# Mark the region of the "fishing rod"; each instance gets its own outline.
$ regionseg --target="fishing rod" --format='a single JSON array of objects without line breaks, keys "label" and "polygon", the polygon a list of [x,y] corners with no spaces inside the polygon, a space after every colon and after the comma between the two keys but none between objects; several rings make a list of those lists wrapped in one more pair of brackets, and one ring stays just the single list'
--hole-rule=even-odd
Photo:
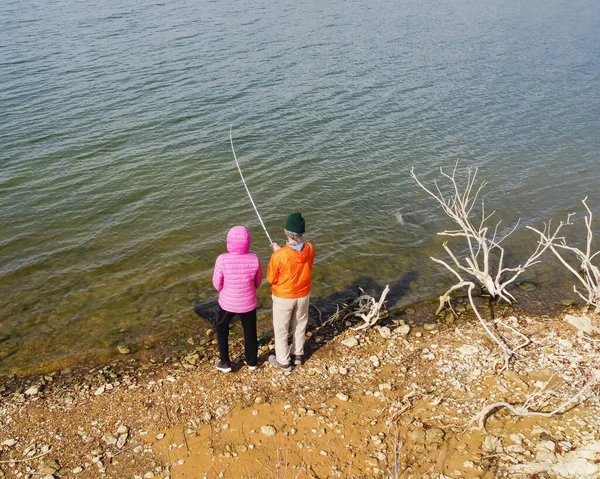
[{"label": "fishing rod", "polygon": [[230,141],[232,150],[236,165],[249,198],[256,213],[262,227],[269,241],[270,246],[274,244],[265,226],[256,206],[251,195],[245,180],[238,162],[236,154],[234,148],[232,136],[232,125],[230,128]]}]

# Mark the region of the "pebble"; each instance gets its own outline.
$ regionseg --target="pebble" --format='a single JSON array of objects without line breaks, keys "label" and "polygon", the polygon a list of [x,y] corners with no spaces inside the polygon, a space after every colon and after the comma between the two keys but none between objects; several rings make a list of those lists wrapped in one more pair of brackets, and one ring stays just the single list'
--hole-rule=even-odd
[{"label": "pebble", "polygon": [[389,327],[383,327],[379,328],[379,333],[383,339],[390,339],[391,337],[391,331]]},{"label": "pebble", "polygon": [[164,438],[165,436],[165,434],[164,433],[160,433],[156,435],[156,439],[160,440]]},{"label": "pebble", "polygon": [[348,372],[348,370],[344,367],[340,367],[339,370],[339,374],[343,376],[345,376]]},{"label": "pebble", "polygon": [[257,416],[259,413],[259,411],[255,409],[256,410],[252,410],[252,415]]},{"label": "pebble", "polygon": [[396,329],[395,332],[396,333],[402,336],[406,336],[409,334],[411,329],[409,325],[405,324]]},{"label": "pebble", "polygon": [[374,367],[379,367],[380,365],[380,361],[378,357],[374,355],[369,357],[369,361],[373,364]]},{"label": "pebble", "polygon": [[25,395],[31,396],[36,395],[38,394],[40,390],[40,386],[39,385],[35,385],[30,387],[25,391]]},{"label": "pebble", "polygon": [[214,330],[210,328],[206,330],[205,335],[208,336],[212,336],[210,335],[214,334]]},{"label": "pebble", "polygon": [[18,442],[14,439],[6,439],[2,444],[3,446],[12,447]]},{"label": "pebble", "polygon": [[359,344],[357,339],[353,337],[349,337],[340,342],[346,346],[350,348],[356,347]]},{"label": "pebble", "polygon": [[105,390],[105,386],[103,385],[99,387],[98,387],[94,393],[94,395],[101,395],[103,394]]},{"label": "pebble", "polygon": [[117,439],[112,433],[108,432],[103,435],[102,440],[108,445],[113,445],[117,444]]},{"label": "pebble", "polygon": [[131,353],[131,349],[129,347],[121,345],[117,346],[118,353],[125,355]]},{"label": "pebble", "polygon": [[79,466],[75,468],[71,471],[75,474],[77,474],[83,471],[83,468],[80,466]]},{"label": "pebble", "polygon": [[328,456],[328,455],[327,451],[323,450],[321,450],[320,453],[321,456]]},{"label": "pebble", "polygon": [[126,434],[129,432],[129,428],[128,427],[124,425],[120,425],[118,429],[117,430],[117,434],[121,435],[122,434]]},{"label": "pebble", "polygon": [[349,399],[349,398],[346,394],[342,393],[338,393],[337,392],[336,397],[342,401],[348,401]]},{"label": "pebble", "polygon": [[121,434],[118,439],[116,444],[117,448],[122,449],[124,446],[126,442],[128,437],[128,433],[123,433],[125,434]]},{"label": "pebble", "polygon": [[277,431],[276,432],[276,428],[270,425],[264,425],[266,426],[261,426],[261,431],[265,436],[270,437],[275,436]]},{"label": "pebble", "polygon": [[436,329],[437,328],[437,324],[435,323],[427,323],[423,325],[423,328],[427,331],[432,331]]}]

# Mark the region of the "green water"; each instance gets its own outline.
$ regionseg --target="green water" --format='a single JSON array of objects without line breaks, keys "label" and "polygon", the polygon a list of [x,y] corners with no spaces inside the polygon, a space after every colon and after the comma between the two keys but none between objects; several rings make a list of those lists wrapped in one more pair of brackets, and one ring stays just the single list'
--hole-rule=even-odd
[{"label": "green water", "polygon": [[[436,232],[448,225],[432,200],[416,187],[407,173],[412,165],[429,181],[439,166],[475,164],[490,185],[484,198],[508,228],[520,217],[522,227],[582,209],[579,200],[588,195],[590,207],[600,212],[600,197],[597,193],[600,137],[600,57],[600,6],[591,1],[533,3],[464,1],[432,2],[263,2],[241,5],[237,2],[110,2],[93,8],[79,0],[3,2],[0,16],[0,371],[20,370],[115,349],[117,344],[136,344],[150,337],[199,336],[207,325],[193,313],[192,304],[216,299],[211,280],[213,261],[224,249],[227,230],[235,224],[247,224],[254,236],[254,248],[266,266],[270,252],[232,161],[228,133],[233,124],[236,150],[254,198],[274,239],[281,242],[285,215],[301,210],[318,253],[315,269],[314,303],[319,303],[356,282],[381,288],[387,283],[394,284],[391,307],[438,296],[451,280],[428,259],[441,251]],[[551,260],[528,275],[549,289],[548,298],[560,301],[568,292],[570,279]],[[534,238],[519,230],[510,260],[523,260]],[[261,307],[267,311],[271,303],[267,284],[258,289]]]}]

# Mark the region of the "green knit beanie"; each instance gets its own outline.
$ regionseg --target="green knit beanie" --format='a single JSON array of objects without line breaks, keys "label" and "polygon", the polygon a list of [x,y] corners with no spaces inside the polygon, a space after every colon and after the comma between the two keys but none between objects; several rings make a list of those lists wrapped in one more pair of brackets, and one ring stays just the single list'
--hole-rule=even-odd
[{"label": "green knit beanie", "polygon": [[288,216],[286,222],[285,229],[291,232],[299,234],[303,234],[305,231],[305,221],[302,217],[301,213],[293,213]]}]

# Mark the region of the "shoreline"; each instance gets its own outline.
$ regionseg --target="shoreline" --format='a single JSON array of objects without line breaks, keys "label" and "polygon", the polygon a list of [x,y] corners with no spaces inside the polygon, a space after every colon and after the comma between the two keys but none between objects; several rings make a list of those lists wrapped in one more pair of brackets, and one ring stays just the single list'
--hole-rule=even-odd
[{"label": "shoreline", "polygon": [[[531,316],[512,306],[498,312],[501,317],[519,324],[535,342],[525,348],[510,370],[498,375],[493,366],[497,352],[467,308],[455,322],[448,318],[430,326],[409,326],[408,322],[393,315],[366,332],[351,331],[349,324],[333,324],[309,331],[307,362],[288,375],[265,364],[270,345],[264,345],[258,370],[251,373],[239,360],[232,374],[218,373],[209,358],[192,364],[178,359],[164,363],[143,362],[132,358],[117,364],[30,377],[12,389],[2,386],[0,470],[19,477],[47,472],[46,477],[249,477],[291,477],[530,477],[536,467],[550,471],[574,463],[591,470],[597,463],[575,454],[580,450],[600,460],[590,448],[600,447],[600,408],[596,390],[583,404],[553,418],[517,417],[502,409],[487,418],[487,431],[467,430],[469,422],[485,405],[499,399],[520,402],[541,383],[550,379],[550,371],[572,356],[575,347],[587,344],[561,316]],[[574,374],[570,388],[578,387],[584,376]],[[596,357],[595,345],[586,354],[588,363]],[[232,346],[232,357],[239,357],[241,345]],[[575,373],[587,363],[575,361]],[[567,312],[581,314],[582,308],[571,308]],[[283,459],[285,451],[287,473],[283,476]],[[35,389],[42,379],[45,387]],[[554,351],[551,341],[561,346]]]}]

